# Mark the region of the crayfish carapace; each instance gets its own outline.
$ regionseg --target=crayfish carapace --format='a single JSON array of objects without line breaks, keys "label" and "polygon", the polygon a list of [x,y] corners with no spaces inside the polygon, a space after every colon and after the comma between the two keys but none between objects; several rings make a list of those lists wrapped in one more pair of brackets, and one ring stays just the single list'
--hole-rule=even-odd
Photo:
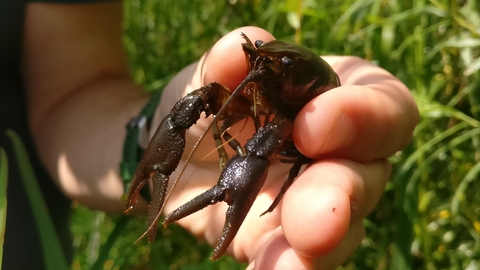
[{"label": "crayfish carapace", "polygon": [[[193,91],[176,103],[170,113],[164,118],[150,142],[136,171],[129,191],[126,206],[126,213],[136,204],[136,198],[141,188],[151,179],[153,186],[152,201],[149,206],[148,229],[143,236],[148,236],[149,242],[154,239],[160,215],[168,196],[167,191],[169,177],[178,165],[185,148],[185,131],[198,121],[201,113],[205,112],[206,116],[213,115],[212,122],[200,139],[211,128],[220,159],[220,165],[223,169],[216,185],[167,215],[163,223],[165,226],[219,201],[224,201],[229,205],[222,234],[212,256],[214,260],[222,256],[235,236],[265,182],[270,164],[274,159],[293,164],[283,185],[277,196],[265,213],[273,211],[298,174],[302,166],[312,161],[300,153],[295,146],[291,134],[293,120],[303,106],[315,97],[333,88],[340,86],[339,78],[330,66],[315,53],[303,46],[276,40],[265,42],[258,40],[253,44],[246,35],[242,34],[246,42],[241,45],[245,54],[249,71],[247,76],[233,92],[219,83],[212,83]],[[252,118],[257,132],[243,146],[227,131],[230,126],[246,118]],[[224,148],[226,143],[237,153],[230,160]],[[261,115],[265,118],[262,126]]]}]

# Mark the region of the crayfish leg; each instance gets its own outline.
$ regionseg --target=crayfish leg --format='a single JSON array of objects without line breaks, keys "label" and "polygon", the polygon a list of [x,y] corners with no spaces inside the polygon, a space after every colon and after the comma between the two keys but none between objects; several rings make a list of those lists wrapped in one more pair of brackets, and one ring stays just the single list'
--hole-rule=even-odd
[{"label": "crayfish leg", "polygon": [[[237,155],[241,156],[245,156],[245,152],[240,144],[228,131],[228,129],[236,123],[246,118],[246,116],[244,115],[234,115],[229,117],[221,124],[220,131],[222,137],[229,145],[232,149],[236,151]],[[235,104],[235,106],[241,105],[245,106],[243,102],[239,104]]]},{"label": "crayfish leg", "polygon": [[279,192],[269,208],[264,212],[259,216],[262,216],[273,211],[280,202],[282,199],[285,193],[292,184],[295,179],[298,175],[302,165],[304,164],[307,159],[307,158],[303,157],[303,156],[296,160],[294,164],[289,171],[289,173],[287,177],[287,179],[282,186]]},{"label": "crayfish leg", "polygon": [[[212,128],[212,135],[214,139],[216,147],[220,160],[219,164],[220,170],[224,169],[229,159],[229,157],[225,149],[224,144],[227,143],[232,149],[236,151],[237,155],[244,156],[245,152],[240,144],[227,130],[236,123],[245,118],[249,115],[237,114],[231,114],[227,109],[227,114],[220,118],[225,118],[219,128],[218,122],[213,123]],[[243,107],[244,113],[249,111],[246,108],[248,108],[248,101],[241,97],[236,100],[229,106],[233,106],[237,109]]]},{"label": "crayfish leg", "polygon": [[224,147],[223,141],[222,140],[221,133],[218,126],[218,123],[213,123],[212,128],[212,136],[213,136],[219,158],[219,163],[220,169],[222,171],[229,159],[228,155]]}]

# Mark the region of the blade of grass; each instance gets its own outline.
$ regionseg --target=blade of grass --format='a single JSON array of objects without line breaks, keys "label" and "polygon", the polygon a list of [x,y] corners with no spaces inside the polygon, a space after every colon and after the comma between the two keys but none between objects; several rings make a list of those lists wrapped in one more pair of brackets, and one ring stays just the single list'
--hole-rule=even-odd
[{"label": "blade of grass", "polygon": [[451,106],[446,106],[438,102],[431,100],[429,100],[419,95],[414,95],[419,109],[422,116],[433,117],[437,118],[442,117],[452,117],[467,123],[471,126],[476,128],[480,128],[480,121],[473,118]]},{"label": "blade of grass", "polygon": [[123,215],[118,218],[118,219],[115,223],[115,227],[111,233],[109,235],[106,242],[101,247],[99,252],[98,257],[94,264],[92,265],[91,270],[99,270],[103,269],[105,263],[108,259],[109,254],[112,247],[116,241],[124,231],[127,225],[130,218],[129,216]]},{"label": "blade of grass", "polygon": [[11,130],[7,130],[6,134],[10,139],[15,151],[15,161],[18,166],[21,175],[21,179],[25,188],[38,229],[46,268],[50,270],[65,269],[70,269],[63,251],[48,210],[43,198],[42,194],[35,175],[25,148],[21,140],[15,132]]},{"label": "blade of grass", "polygon": [[366,1],[356,1],[349,7],[347,11],[345,11],[342,15],[335,23],[332,27],[329,34],[328,39],[333,39],[335,35],[339,32],[340,27],[350,19],[353,18],[353,14],[364,8],[369,5],[373,4],[376,0],[368,0]]},{"label": "blade of grass", "polygon": [[105,212],[97,211],[96,210],[95,218],[92,223],[92,230],[90,234],[89,240],[87,248],[87,261],[89,265],[93,265],[97,259],[98,257],[99,250],[101,237],[100,228],[101,224],[104,222],[105,216]]},{"label": "blade of grass", "polygon": [[[399,172],[397,174],[395,179],[399,177],[403,177],[403,175],[408,173],[408,172],[413,166],[417,161],[419,157],[424,155],[428,151],[434,147],[436,147],[438,143],[442,142],[447,137],[451,136],[467,127],[469,123],[462,122],[440,133],[427,142],[422,145],[413,153],[407,158],[400,168]],[[407,191],[411,190],[415,186],[415,182],[408,185]],[[409,182],[411,181],[409,177]],[[394,180],[397,181],[399,180]]]},{"label": "blade of grass", "polygon": [[455,47],[459,48],[470,47],[474,48],[480,46],[480,38],[465,37],[461,37],[455,36],[450,38],[450,39],[440,43],[433,48],[432,49],[427,55],[426,57],[427,59],[431,59],[437,52],[444,48],[451,47]]},{"label": "blade of grass", "polygon": [[451,210],[454,215],[458,215],[460,212],[460,206],[461,202],[465,202],[465,192],[471,182],[478,180],[478,176],[480,172],[480,162],[478,162],[470,169],[464,178],[459,186],[455,191],[451,206]]},{"label": "blade of grass", "polygon": [[3,248],[5,229],[6,222],[7,204],[7,188],[8,166],[8,162],[6,154],[4,149],[0,147],[0,269],[2,268],[3,254]]},{"label": "blade of grass", "polygon": [[449,151],[451,151],[456,148],[460,144],[468,140],[470,140],[474,137],[480,135],[480,129],[473,129],[455,137],[447,144],[431,149],[437,149],[427,157],[422,164],[418,164],[418,168],[411,174],[410,179],[411,183],[410,186],[414,185],[420,177],[422,172],[434,166],[434,162],[439,159],[440,154]]}]

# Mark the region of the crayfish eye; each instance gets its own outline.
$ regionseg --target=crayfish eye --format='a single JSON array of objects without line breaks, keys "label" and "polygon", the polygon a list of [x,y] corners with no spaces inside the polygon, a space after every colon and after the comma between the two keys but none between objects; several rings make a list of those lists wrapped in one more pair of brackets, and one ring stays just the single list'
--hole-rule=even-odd
[{"label": "crayfish eye", "polygon": [[293,66],[293,62],[289,57],[285,56],[281,59],[281,60],[284,66],[288,68],[289,68]]},{"label": "crayfish eye", "polygon": [[261,40],[256,40],[255,43],[255,47],[257,48],[263,45],[264,44],[266,43]]}]

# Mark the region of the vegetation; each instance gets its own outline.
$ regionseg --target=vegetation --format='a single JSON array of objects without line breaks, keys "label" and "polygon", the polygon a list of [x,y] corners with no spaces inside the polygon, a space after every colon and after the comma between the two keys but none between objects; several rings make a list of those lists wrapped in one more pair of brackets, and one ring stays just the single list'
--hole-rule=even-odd
[{"label": "vegetation", "polygon": [[[391,158],[395,170],[378,207],[365,220],[367,235],[358,250],[340,269],[480,269],[480,9],[476,0],[333,0],[329,1],[311,0],[298,1],[288,0],[257,1],[251,0],[207,1],[171,0],[125,0],[124,40],[135,80],[151,91],[159,90],[179,70],[197,59],[222,36],[235,28],[245,25],[255,25],[270,31],[279,39],[303,44],[321,54],[355,55],[373,62],[386,69],[399,78],[410,88],[416,99],[421,115],[421,120],[414,133],[413,141],[408,147]],[[218,262],[207,261],[212,249],[176,226],[160,230],[154,243],[132,244],[145,228],[145,217],[126,218],[88,210],[80,206],[74,206],[72,225],[76,255],[72,269],[220,269],[244,269],[246,265],[237,263],[231,258],[223,258]]]}]

